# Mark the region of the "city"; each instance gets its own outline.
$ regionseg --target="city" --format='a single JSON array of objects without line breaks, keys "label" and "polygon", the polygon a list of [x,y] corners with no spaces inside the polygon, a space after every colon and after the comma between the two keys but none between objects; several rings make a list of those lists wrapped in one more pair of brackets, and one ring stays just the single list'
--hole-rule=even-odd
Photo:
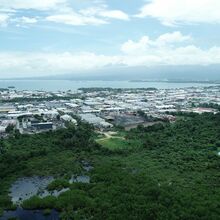
[{"label": "city", "polygon": [[109,130],[116,126],[121,126],[127,129],[134,128],[140,125],[149,126],[162,121],[176,121],[175,113],[182,112],[204,113],[207,112],[217,113],[218,109],[209,107],[209,103],[216,106],[220,105],[220,86],[212,86],[210,87],[200,87],[169,89],[157,89],[153,88],[141,89],[125,89],[95,88],[81,89],[74,91],[59,91],[55,92],[33,91],[18,91],[13,88],[3,89],[0,90],[0,99],[2,103],[0,107],[0,133],[1,137],[7,136],[8,128],[13,127],[18,130],[21,134],[29,134],[62,128],[65,128],[65,123],[71,123],[77,125],[76,117],[81,118],[82,120],[94,125],[97,130]]}]

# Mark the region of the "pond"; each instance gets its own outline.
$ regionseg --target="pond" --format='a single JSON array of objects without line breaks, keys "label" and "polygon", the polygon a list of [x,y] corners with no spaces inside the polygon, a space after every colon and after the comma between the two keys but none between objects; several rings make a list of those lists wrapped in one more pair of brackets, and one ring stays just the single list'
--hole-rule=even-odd
[{"label": "pond", "polygon": [[48,215],[44,215],[43,211],[41,210],[24,210],[20,208],[18,208],[14,211],[5,211],[2,217],[0,217],[0,220],[7,220],[11,218],[16,218],[20,220],[59,220],[59,213],[55,210],[51,210],[51,213]]},{"label": "pond", "polygon": [[[33,196],[37,195],[42,198],[51,195],[57,197],[62,193],[71,189],[67,188],[64,188],[58,191],[59,190],[47,191],[47,187],[51,182],[55,180],[53,176],[43,177],[35,176],[31,177],[20,178],[12,184],[9,195],[13,203],[19,207],[15,210],[11,211],[4,211],[4,213],[0,220],[6,220],[12,218],[16,218],[20,220],[59,220],[59,214],[56,210],[52,210],[49,215],[44,215],[43,210],[25,210],[20,207],[23,201],[28,199]],[[73,175],[69,181],[70,184],[78,182],[79,183],[90,183],[90,177],[86,175]],[[83,165],[84,170],[89,171],[93,168],[89,163],[84,162]]]},{"label": "pond", "polygon": [[90,177],[85,175],[75,176],[74,174],[69,181],[70,184],[74,183],[78,183],[76,182],[81,183],[90,183]]},{"label": "pond", "polygon": [[18,179],[11,187],[9,196],[13,199],[12,200],[13,203],[18,205],[22,203],[23,201],[28,199],[35,195],[38,195],[47,196],[45,192],[46,188],[54,179],[53,177],[41,177],[36,176],[32,177],[26,177]]},{"label": "pond", "polygon": [[[13,183],[11,187],[9,196],[11,197],[11,202],[12,200],[13,204],[20,205],[23,201],[28,199],[32,197],[33,196],[37,195],[42,198],[43,198],[50,195],[57,197],[62,193],[67,191],[70,189],[68,188],[64,188],[60,190],[49,191],[45,188],[55,179],[52,177],[41,177],[35,176],[33,177],[26,177],[18,179],[17,181]],[[71,184],[75,182],[84,183],[90,183],[90,177],[85,175],[73,175],[69,181],[70,185]],[[91,169],[91,168],[87,166],[87,169]]]}]

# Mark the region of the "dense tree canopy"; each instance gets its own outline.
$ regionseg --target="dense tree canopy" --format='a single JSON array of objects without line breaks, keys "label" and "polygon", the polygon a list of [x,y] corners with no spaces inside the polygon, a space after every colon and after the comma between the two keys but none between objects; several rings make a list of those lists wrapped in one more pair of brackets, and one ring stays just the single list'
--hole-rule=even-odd
[{"label": "dense tree canopy", "polygon": [[[55,208],[61,213],[61,219],[162,219],[220,219],[219,203],[220,197],[220,159],[218,155],[220,148],[220,114],[193,114],[180,117],[175,123],[156,124],[146,128],[142,126],[127,132],[123,131],[124,138],[116,142],[119,146],[118,149],[99,145],[95,140],[96,136],[91,126],[80,122],[78,128],[72,127],[54,132],[31,135],[21,135],[17,137],[13,135],[7,139],[0,142],[1,153],[0,158],[0,207],[5,208],[11,206],[7,193],[11,183],[19,177],[38,175],[52,175],[58,178],[47,187],[51,190],[68,187],[71,189],[63,193],[57,198],[50,196],[42,199],[36,196],[24,202],[23,207],[29,209],[38,208],[42,209]],[[82,166],[82,161],[88,161],[95,167],[87,173],[91,178],[90,183],[75,183],[69,184],[67,180],[73,174],[82,174],[86,172]]]}]

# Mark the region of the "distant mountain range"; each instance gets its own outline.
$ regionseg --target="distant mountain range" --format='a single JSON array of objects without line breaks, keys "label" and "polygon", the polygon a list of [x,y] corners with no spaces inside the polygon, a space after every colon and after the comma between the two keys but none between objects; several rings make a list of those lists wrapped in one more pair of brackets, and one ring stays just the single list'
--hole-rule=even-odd
[{"label": "distant mountain range", "polygon": [[220,80],[220,65],[212,65],[210,66],[169,66],[147,67],[142,67],[144,66],[138,67],[108,67],[93,71],[83,72],[61,75],[53,76],[48,78],[59,79],[82,80],[165,80],[202,81],[207,81]]},{"label": "distant mountain range", "polygon": [[85,71],[79,72],[79,71],[67,74],[58,75],[48,74],[49,75],[44,77],[24,78],[27,79],[45,79],[62,80],[66,79],[67,80],[107,80],[105,81],[114,80],[126,80],[131,81],[135,80],[162,81],[220,81],[220,65],[211,65],[207,66],[168,66],[146,67],[142,66],[138,67],[126,67],[122,66],[112,67],[106,67],[101,69],[90,71]]}]

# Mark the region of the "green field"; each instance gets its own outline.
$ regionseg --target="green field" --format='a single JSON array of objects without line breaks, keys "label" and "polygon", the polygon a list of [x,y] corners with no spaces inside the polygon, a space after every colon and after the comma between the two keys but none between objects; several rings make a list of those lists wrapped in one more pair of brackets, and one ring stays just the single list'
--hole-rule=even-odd
[{"label": "green field", "polygon": [[135,147],[136,149],[137,143],[138,142],[130,140],[126,140],[121,138],[111,137],[113,138],[109,138],[97,140],[97,144],[98,143],[105,148],[109,149],[110,150],[122,150],[131,149]]}]

